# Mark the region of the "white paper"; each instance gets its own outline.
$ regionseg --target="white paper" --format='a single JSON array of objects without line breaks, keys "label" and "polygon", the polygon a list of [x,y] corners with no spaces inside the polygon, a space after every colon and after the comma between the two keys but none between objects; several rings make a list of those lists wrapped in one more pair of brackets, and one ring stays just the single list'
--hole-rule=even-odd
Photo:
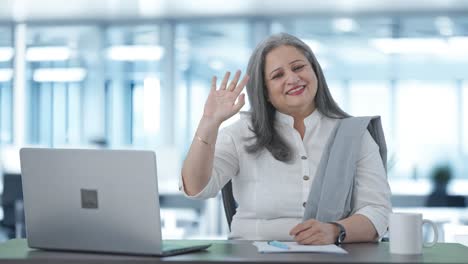
[{"label": "white paper", "polygon": [[281,253],[300,252],[323,253],[348,254],[347,251],[333,244],[327,245],[301,245],[294,242],[281,242],[289,247],[289,249],[284,249],[280,248],[270,245],[265,241],[257,241],[252,244],[257,247],[259,253]]}]

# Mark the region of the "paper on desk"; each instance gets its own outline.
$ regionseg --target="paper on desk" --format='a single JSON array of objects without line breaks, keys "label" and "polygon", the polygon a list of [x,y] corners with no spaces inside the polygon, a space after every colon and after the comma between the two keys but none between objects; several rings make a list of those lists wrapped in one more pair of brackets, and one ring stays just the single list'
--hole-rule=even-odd
[{"label": "paper on desk", "polygon": [[301,245],[294,242],[281,242],[287,245],[290,249],[284,249],[269,245],[266,241],[256,241],[252,244],[257,247],[259,253],[280,253],[301,252],[324,253],[347,254],[347,251],[333,244],[327,245]]}]

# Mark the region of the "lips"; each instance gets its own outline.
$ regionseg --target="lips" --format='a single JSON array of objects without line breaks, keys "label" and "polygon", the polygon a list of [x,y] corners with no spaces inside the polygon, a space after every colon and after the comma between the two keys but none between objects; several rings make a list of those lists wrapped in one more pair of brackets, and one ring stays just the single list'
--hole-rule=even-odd
[{"label": "lips", "polygon": [[303,89],[305,89],[305,85],[298,85],[300,86],[296,86],[286,92],[287,95],[294,95],[298,93],[299,91],[299,93],[302,92]]}]

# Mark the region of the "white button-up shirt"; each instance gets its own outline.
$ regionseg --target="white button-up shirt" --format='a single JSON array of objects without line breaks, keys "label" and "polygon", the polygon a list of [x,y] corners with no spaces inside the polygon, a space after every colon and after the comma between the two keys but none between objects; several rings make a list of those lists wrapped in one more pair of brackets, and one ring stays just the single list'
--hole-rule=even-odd
[{"label": "white button-up shirt", "polygon": [[[250,128],[250,117],[248,113],[241,113],[241,120],[221,130],[217,138],[213,170],[210,180],[205,188],[198,194],[194,196],[188,196],[185,192],[181,181],[180,188],[187,197],[195,199],[203,199],[214,197],[228,181],[232,180],[234,197],[238,204],[237,211],[232,220],[230,238],[237,239],[260,240],[292,240],[289,231],[296,225],[302,222],[306,202],[321,158],[322,152],[333,129],[337,123],[337,119],[327,118],[317,110],[304,120],[306,129],[303,140],[293,125],[293,117],[277,112],[275,125],[278,132],[291,148],[293,152],[293,159],[287,163],[278,161],[266,150],[252,154],[248,153],[244,148],[253,141],[245,141],[254,135]],[[364,134],[358,161],[352,200],[352,214],[360,214],[365,216],[372,222],[380,237],[386,232],[388,224],[388,216],[391,211],[390,189],[380,155],[378,146],[367,130]]]}]

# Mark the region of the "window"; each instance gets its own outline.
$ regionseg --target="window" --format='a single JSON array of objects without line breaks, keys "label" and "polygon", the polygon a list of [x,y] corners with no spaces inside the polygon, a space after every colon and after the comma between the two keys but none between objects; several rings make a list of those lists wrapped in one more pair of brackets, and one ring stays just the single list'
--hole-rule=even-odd
[{"label": "window", "polygon": [[[204,104],[209,93],[211,80],[212,76],[218,76],[218,86],[226,71],[230,71],[232,77],[237,69],[241,70],[244,74],[247,66],[248,59],[250,55],[249,28],[247,23],[240,21],[231,21],[233,22],[211,23],[213,22],[206,23],[202,22],[196,23],[183,23],[177,26],[175,47],[176,49],[176,56],[177,94],[179,99],[177,103],[183,107],[177,113],[178,117],[186,123],[179,123],[176,130],[178,140],[184,148],[189,145],[196,130],[204,109]],[[224,126],[237,120],[240,116],[236,115],[222,124]],[[241,111],[249,110],[248,101]]]},{"label": "window", "polygon": [[96,65],[98,59],[97,55],[100,45],[94,45],[99,35],[96,28],[85,26],[31,26],[27,32],[26,54],[27,68],[27,82],[30,96],[29,111],[30,128],[28,141],[31,143],[55,147],[59,146],[85,144],[95,136],[96,125],[98,130],[102,119],[101,102],[95,101],[99,96],[99,90],[104,88],[96,75],[99,71]]},{"label": "window", "polygon": [[435,165],[457,159],[458,136],[457,121],[458,117],[457,108],[456,83],[442,82],[402,81],[397,84],[396,128],[397,146],[397,154],[398,152],[396,167],[399,176],[416,178],[423,177],[427,177],[431,168]]},{"label": "window", "polygon": [[4,27],[0,26],[0,143],[11,143],[13,139],[12,136],[13,125],[12,120],[13,96],[12,92],[13,81],[12,83],[13,75],[13,69],[12,69],[14,54],[14,50],[12,46],[12,31],[10,27]]},{"label": "window", "polygon": [[382,119],[382,124],[387,142],[389,137],[392,135],[391,130],[391,111],[390,107],[391,99],[391,93],[389,84],[382,82],[374,82],[352,81],[349,88],[350,90],[349,94],[350,98],[350,114],[356,116],[370,116],[379,115]]},{"label": "window", "polygon": [[348,101],[348,97],[346,93],[346,89],[343,82],[333,81],[327,81],[327,84],[331,94],[336,103],[338,104],[340,108],[346,112],[348,112],[349,107],[347,106],[349,105]]},{"label": "window", "polygon": [[161,104],[160,95],[160,79],[152,77],[148,77],[143,81],[143,85],[133,86],[132,97],[132,140],[133,144],[139,146],[143,146],[155,140],[150,136],[156,136],[160,131],[160,108]]},{"label": "window", "polygon": [[[106,64],[109,104],[106,117],[109,121],[109,128],[108,135],[113,146],[126,145],[130,144],[140,147],[151,148],[172,143],[172,123],[173,89],[168,85],[169,81],[165,79],[161,66],[162,62],[169,57],[168,50],[161,44],[162,34],[161,26],[149,24],[150,25],[136,25],[114,26],[107,29],[106,34],[108,43],[106,49]],[[167,67],[164,72],[171,72],[171,68]],[[163,65],[170,65],[169,62]]]},{"label": "window", "polygon": [[463,107],[462,118],[459,120],[462,120],[463,124],[462,125],[463,129],[462,130],[462,137],[463,151],[463,155],[465,155],[465,157],[468,157],[468,82],[465,82],[463,88],[463,105],[462,103]]}]

